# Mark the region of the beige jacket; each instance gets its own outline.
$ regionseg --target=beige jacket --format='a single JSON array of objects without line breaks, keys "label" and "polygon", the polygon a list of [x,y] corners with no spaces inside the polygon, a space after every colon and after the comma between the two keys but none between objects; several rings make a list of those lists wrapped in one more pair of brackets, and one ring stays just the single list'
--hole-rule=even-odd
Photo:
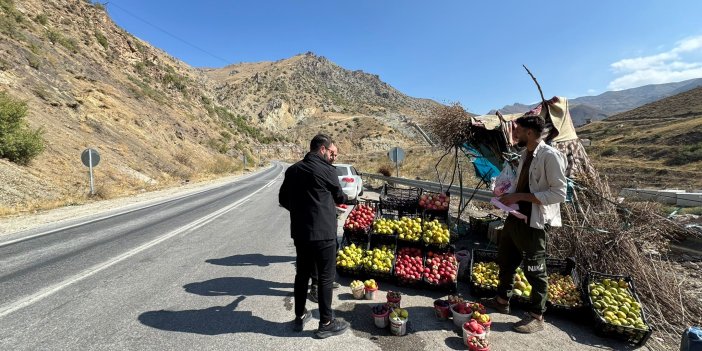
[{"label": "beige jacket", "polygon": [[[565,174],[566,164],[566,157],[556,149],[547,145],[542,140],[534,151],[534,157],[531,163],[529,174],[529,187],[531,192],[542,204],[540,205],[532,204],[532,211],[529,224],[532,228],[543,229],[545,224],[555,227],[561,227],[561,222],[560,203],[566,200],[566,191],[567,183]],[[526,149],[522,152],[521,159],[516,174],[518,178],[527,152]],[[516,190],[517,180],[512,185],[508,192],[513,194]]]}]

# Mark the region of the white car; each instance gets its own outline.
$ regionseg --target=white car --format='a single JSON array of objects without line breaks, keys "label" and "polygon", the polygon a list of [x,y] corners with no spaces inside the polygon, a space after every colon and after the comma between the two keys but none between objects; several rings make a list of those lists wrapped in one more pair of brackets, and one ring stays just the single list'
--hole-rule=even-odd
[{"label": "white car", "polygon": [[361,177],[358,173],[354,167],[348,164],[335,164],[339,181],[343,191],[347,196],[350,201],[358,200],[358,197],[363,194],[363,182]]}]

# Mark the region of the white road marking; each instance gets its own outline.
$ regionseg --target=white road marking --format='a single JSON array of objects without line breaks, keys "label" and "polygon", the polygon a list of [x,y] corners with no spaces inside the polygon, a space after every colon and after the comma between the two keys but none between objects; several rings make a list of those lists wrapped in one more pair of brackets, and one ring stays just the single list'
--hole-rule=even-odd
[{"label": "white road marking", "polygon": [[[51,230],[33,235],[12,240],[6,242],[0,243],[0,248],[11,245],[16,243],[25,241],[62,231],[70,229],[84,225],[93,223],[137,211],[150,208],[156,206],[166,203],[197,195],[224,185],[217,185],[219,186],[209,187],[205,189],[177,197],[164,200],[149,204],[145,206],[126,210],[118,213],[105,216],[86,221]],[[259,172],[252,174],[233,181],[235,183],[245,180],[253,176],[260,174]]]},{"label": "white road marking", "polygon": [[110,260],[92,267],[72,277],[52,286],[46,288],[34,294],[27,296],[12,303],[0,309],[0,318],[39,301],[59,291],[68,286],[84,279],[158,244],[179,234],[194,230],[203,226],[218,217],[239,206],[259,192],[277,181],[278,176],[268,183],[247,196],[236,202],[208,215],[179,228],[157,238],[149,242],[137,247]]}]

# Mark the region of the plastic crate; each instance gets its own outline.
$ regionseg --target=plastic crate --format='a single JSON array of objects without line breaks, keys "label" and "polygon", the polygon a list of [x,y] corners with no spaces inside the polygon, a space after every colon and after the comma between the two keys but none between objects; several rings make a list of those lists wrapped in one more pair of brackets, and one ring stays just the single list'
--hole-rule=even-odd
[{"label": "plastic crate", "polygon": [[497,288],[488,288],[480,286],[478,283],[473,281],[473,277],[472,273],[474,268],[474,265],[479,262],[497,262],[497,251],[490,250],[476,249],[471,250],[471,256],[469,278],[469,284],[470,292],[472,296],[477,298],[484,297],[490,297],[494,296],[497,292]]},{"label": "plastic crate", "polygon": [[489,227],[489,223],[494,221],[501,220],[500,217],[490,214],[486,215],[488,216],[482,217],[470,217],[469,220],[470,228],[470,232],[474,235],[482,236],[487,237]]},{"label": "plastic crate", "polygon": [[352,230],[345,228],[343,230],[343,236],[342,241],[349,243],[352,242],[358,244],[365,244],[369,242],[370,234],[370,228],[364,229],[354,229]]},{"label": "plastic crate", "polygon": [[382,272],[370,269],[363,267],[366,276],[379,280],[388,281],[394,281],[394,271],[396,259],[396,245],[376,244],[378,245],[369,245],[368,250],[369,251],[373,249],[384,245],[390,247],[393,254],[393,258],[391,263],[391,267],[389,272]]},{"label": "plastic crate", "polygon": [[[395,256],[396,254],[395,261],[395,265],[393,273],[395,274],[395,279],[398,286],[408,287],[418,289],[424,288],[424,282],[421,275],[419,279],[415,279],[401,278],[396,275],[396,268],[397,256],[399,252],[403,247],[403,246],[398,245],[396,249]],[[420,250],[420,254],[422,261],[422,267],[424,266],[425,258],[426,253],[424,248],[420,246],[406,246],[404,247],[416,248]]]},{"label": "plastic crate", "polygon": [[385,184],[380,196],[380,207],[381,211],[395,210],[409,212],[418,212],[419,209],[418,205],[421,192],[421,188],[398,188]]},{"label": "plastic crate", "polygon": [[[447,223],[449,218],[449,209],[441,210],[434,210],[423,207],[420,203],[419,208],[425,218],[429,220],[437,219]],[[436,193],[427,191],[423,191],[420,195],[420,202],[422,197],[425,195],[434,196],[438,196],[440,193]],[[449,204],[451,198],[449,193],[447,191],[446,193],[448,196]]]},{"label": "plastic crate", "polygon": [[547,313],[552,313],[574,318],[580,318],[586,313],[589,306],[589,301],[585,295],[582,286],[582,281],[576,271],[576,263],[574,258],[559,259],[553,258],[547,258],[546,260],[547,274],[556,273],[571,276],[576,288],[579,292],[581,297],[582,305],[578,307],[574,307],[556,304],[549,301],[547,301]]},{"label": "plastic crate", "polygon": [[[421,277],[424,283],[426,289],[446,292],[453,293],[457,291],[457,285],[458,277],[455,282],[451,282],[443,284],[436,284],[430,283],[425,277]],[[443,252],[436,252],[442,254],[449,253],[453,255],[455,260],[455,250],[451,249]],[[427,250],[425,253],[424,262],[424,266],[427,267],[428,254],[431,250]],[[456,259],[456,274],[458,275],[458,262]]]},{"label": "plastic crate", "polygon": [[588,273],[584,281],[584,288],[588,301],[590,305],[589,309],[593,318],[595,331],[600,336],[616,338],[637,346],[643,346],[648,340],[652,333],[652,329],[646,318],[646,315],[642,305],[641,312],[641,316],[644,323],[649,328],[646,330],[637,328],[630,326],[622,326],[609,323],[600,315],[592,305],[592,301],[590,297],[589,284],[592,282],[600,281],[606,278],[614,279],[618,280],[623,279],[628,283],[630,293],[636,301],[640,304],[640,300],[636,291],[634,283],[631,277],[619,275],[612,275],[593,271]]}]

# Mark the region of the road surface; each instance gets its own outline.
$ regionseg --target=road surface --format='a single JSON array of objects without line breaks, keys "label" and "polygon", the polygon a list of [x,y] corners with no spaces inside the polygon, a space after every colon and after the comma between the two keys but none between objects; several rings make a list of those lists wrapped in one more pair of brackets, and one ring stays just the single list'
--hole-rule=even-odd
[{"label": "road surface", "polygon": [[[46,227],[0,237],[0,350],[281,350],[294,349],[317,350],[409,350],[466,349],[457,330],[450,321],[439,321],[433,316],[432,301],[442,293],[403,289],[403,304],[410,312],[409,336],[392,337],[387,330],[376,329],[370,317],[371,301],[355,301],[345,286],[335,292],[334,305],[337,316],[350,321],[353,330],[341,336],[320,340],[312,337],[319,320],[313,319],[301,334],[292,331],[292,299],[295,251],[289,236],[288,214],[277,205],[277,193],[282,180],[283,164],[274,165],[252,176],[217,187],[130,210],[76,220],[66,227]],[[518,320],[519,310],[511,315],[494,315],[494,330],[490,337],[494,350],[528,349],[533,350],[588,350],[606,348],[624,349],[624,345],[594,336],[589,326],[552,317],[545,333],[523,336],[509,331],[509,323]],[[380,282],[380,290],[396,288]],[[314,317],[318,317],[316,306],[310,304]],[[338,278],[347,287],[349,279]]]}]

